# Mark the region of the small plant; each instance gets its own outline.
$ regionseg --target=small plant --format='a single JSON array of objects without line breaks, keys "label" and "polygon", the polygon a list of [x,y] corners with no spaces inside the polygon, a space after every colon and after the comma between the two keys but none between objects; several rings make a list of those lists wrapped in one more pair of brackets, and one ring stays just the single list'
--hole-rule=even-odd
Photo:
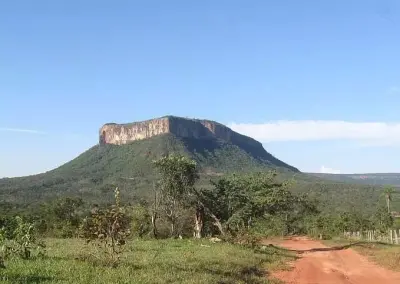
[{"label": "small plant", "polygon": [[13,242],[12,249],[14,253],[19,255],[22,259],[29,259],[31,256],[31,251],[37,248],[36,239],[34,232],[34,228],[33,224],[29,223],[23,221],[21,217],[17,216],[16,218],[17,226],[14,232],[14,237]]},{"label": "small plant", "polygon": [[36,252],[36,256],[44,254],[42,249],[46,246],[36,238],[35,229],[33,224],[25,221],[21,217],[17,216],[15,218],[16,226],[12,232],[7,234],[6,228],[0,229],[0,269],[5,267],[4,261],[8,258],[17,256],[23,259],[30,259],[33,254],[31,253]]},{"label": "small plant", "polygon": [[89,217],[84,219],[83,223],[81,226],[81,237],[85,238],[87,243],[91,243],[93,244],[102,250],[107,259],[109,264],[114,267],[117,265],[124,247],[127,238],[130,234],[130,221],[124,209],[120,203],[120,192],[117,186],[115,190],[115,204],[106,209],[94,209]]}]

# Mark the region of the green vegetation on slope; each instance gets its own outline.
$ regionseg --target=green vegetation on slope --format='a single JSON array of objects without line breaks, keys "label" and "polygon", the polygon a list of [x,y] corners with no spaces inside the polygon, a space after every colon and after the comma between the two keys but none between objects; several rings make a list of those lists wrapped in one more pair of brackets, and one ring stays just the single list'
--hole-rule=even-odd
[{"label": "green vegetation on slope", "polygon": [[[119,186],[125,200],[136,202],[142,199],[150,199],[152,184],[156,177],[151,161],[170,153],[181,153],[196,160],[200,169],[201,178],[197,185],[199,187],[209,187],[209,179],[214,179],[222,174],[236,172],[252,172],[276,169],[276,165],[285,166],[262,148],[249,147],[245,145],[236,145],[215,139],[188,139],[178,138],[170,134],[166,134],[120,146],[112,145],[94,146],[76,158],[56,169],[42,174],[18,178],[0,179],[0,205],[2,211],[15,212],[19,207],[25,210],[27,205],[34,206],[48,200],[67,196],[74,197],[79,197],[92,203],[105,203],[112,200],[112,189]],[[295,183],[292,189],[296,192],[304,192],[317,199],[321,209],[325,211],[358,210],[362,213],[370,213],[375,211],[378,201],[384,204],[384,200],[381,195],[383,190],[378,186],[350,184],[339,181],[331,181],[293,171],[289,168],[277,168],[283,181],[294,177]],[[395,197],[391,207],[395,211],[400,211],[400,201]]]},{"label": "green vegetation on slope", "polygon": [[85,246],[82,241],[75,239],[47,239],[46,243],[48,252],[45,257],[31,260],[14,259],[8,262],[7,269],[3,270],[0,276],[0,283],[100,283],[205,283],[271,283],[267,278],[269,270],[281,268],[287,260],[295,259],[293,255],[285,254],[274,248],[268,248],[256,251],[241,246],[224,243],[212,243],[207,240],[136,240],[128,243],[129,252],[125,254],[121,264],[116,268],[99,265],[98,261],[90,255],[96,253],[91,246]]},{"label": "green vegetation on slope", "polygon": [[49,199],[62,196],[78,196],[84,199],[100,203],[109,201],[112,197],[110,189],[118,185],[124,192],[128,192],[131,199],[135,199],[147,196],[153,180],[155,180],[155,174],[151,161],[173,152],[180,153],[193,158],[197,161],[201,172],[206,175],[205,180],[216,174],[239,171],[244,172],[275,168],[275,158],[265,151],[244,148],[215,139],[181,139],[169,134],[166,134],[120,146],[112,145],[96,145],[76,158],[56,169],[42,174],[18,178],[0,179],[0,201],[11,204],[30,204],[36,201],[40,202]]}]

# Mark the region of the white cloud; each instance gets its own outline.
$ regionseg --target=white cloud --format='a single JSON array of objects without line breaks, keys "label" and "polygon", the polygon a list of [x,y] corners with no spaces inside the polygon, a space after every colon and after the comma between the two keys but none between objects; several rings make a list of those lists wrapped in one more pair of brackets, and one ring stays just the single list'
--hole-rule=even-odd
[{"label": "white cloud", "polygon": [[320,172],[321,173],[335,174],[339,174],[342,172],[339,170],[333,169],[328,167],[322,166],[321,165]]},{"label": "white cloud", "polygon": [[400,145],[400,123],[370,122],[354,122],[330,120],[301,120],[299,121],[277,121],[259,124],[233,123],[229,125],[233,130],[253,138],[261,142],[284,141],[307,141],[330,140],[350,140],[357,141],[364,145]]},{"label": "white cloud", "polygon": [[1,128],[0,126],[0,132],[17,132],[21,133],[38,134],[44,134],[46,133],[41,131],[29,129],[11,128]]}]

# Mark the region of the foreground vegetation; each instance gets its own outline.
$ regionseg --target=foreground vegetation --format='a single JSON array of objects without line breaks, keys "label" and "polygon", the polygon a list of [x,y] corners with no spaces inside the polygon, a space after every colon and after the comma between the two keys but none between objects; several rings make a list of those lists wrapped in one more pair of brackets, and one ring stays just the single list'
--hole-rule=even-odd
[{"label": "foreground vegetation", "polygon": [[144,240],[138,239],[128,242],[126,252],[122,257],[121,264],[115,268],[104,265],[98,257],[96,247],[85,245],[80,239],[46,239],[46,256],[27,260],[16,258],[7,263],[7,269],[0,270],[0,283],[100,283],[205,283],[274,283],[267,279],[270,270],[283,268],[285,262],[295,257],[289,254],[284,254],[272,248],[267,248],[263,250],[246,248],[242,246],[225,243],[213,243],[207,240],[178,240]]},{"label": "foreground vegetation", "polygon": [[[353,231],[370,229],[386,231],[394,225],[391,212],[394,190],[389,187],[381,193],[386,202],[381,207],[378,203],[372,215],[364,215],[357,211],[324,212],[318,208],[319,201],[290,189],[293,185],[292,180],[282,181],[275,171],[244,173],[219,176],[209,182],[207,186],[199,182],[201,176],[197,162],[183,155],[173,154],[154,160],[152,164],[156,175],[149,193],[152,198],[131,203],[126,201],[118,186],[114,190],[114,202],[106,204],[88,204],[80,197],[63,197],[42,205],[35,214],[0,216],[0,267],[5,283],[49,282],[54,283],[255,283],[266,283],[265,266],[269,269],[280,265],[292,256],[283,254],[272,248],[260,246],[261,240],[267,236],[304,234],[328,238],[341,235],[345,231]],[[47,246],[42,242],[41,238],[47,238]],[[207,241],[212,236],[215,243]]]}]

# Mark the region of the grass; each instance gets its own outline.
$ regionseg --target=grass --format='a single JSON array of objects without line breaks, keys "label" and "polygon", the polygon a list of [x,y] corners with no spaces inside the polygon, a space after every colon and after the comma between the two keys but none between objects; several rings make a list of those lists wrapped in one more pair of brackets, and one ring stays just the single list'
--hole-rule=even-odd
[{"label": "grass", "polygon": [[400,271],[400,245],[396,245],[374,242],[359,242],[340,239],[333,240],[325,241],[323,242],[329,246],[347,245],[352,244],[351,248],[363,255],[367,257],[368,259],[381,266],[394,271]]},{"label": "grass", "polygon": [[135,240],[127,245],[127,250],[118,268],[113,268],[94,262],[90,255],[95,252],[92,246],[86,246],[81,240],[73,239],[46,239],[47,250],[45,257],[31,260],[12,259],[6,262],[7,268],[0,270],[0,283],[108,283],[228,283],[278,283],[268,279],[268,271],[283,268],[286,262],[295,256],[288,254],[284,254],[278,250],[268,247],[263,250],[254,250],[236,245],[224,243],[212,243],[206,240]]},{"label": "grass", "polygon": [[373,243],[369,243],[364,245],[354,247],[355,250],[364,255],[374,262],[382,266],[394,271],[400,271],[400,266],[399,268],[400,260],[400,246],[396,245],[390,245]]}]

